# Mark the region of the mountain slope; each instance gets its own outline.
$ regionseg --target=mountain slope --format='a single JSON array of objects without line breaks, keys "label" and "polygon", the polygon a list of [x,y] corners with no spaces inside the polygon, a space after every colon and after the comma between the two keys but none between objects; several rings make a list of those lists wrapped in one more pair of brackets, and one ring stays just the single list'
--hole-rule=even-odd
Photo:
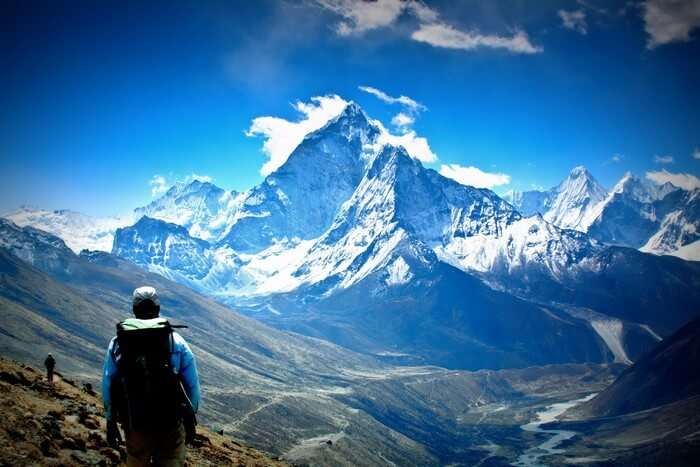
[{"label": "mountain slope", "polygon": [[695,319],[660,343],[654,350],[627,369],[607,388],[591,400],[565,413],[566,422],[556,424],[557,428],[572,429],[583,433],[573,445],[568,447],[566,457],[573,459],[587,458],[596,465],[620,465],[624,466],[657,465],[679,466],[694,465],[700,455],[700,378],[697,371],[700,357],[700,320]]},{"label": "mountain slope", "polygon": [[[441,465],[453,458],[467,463],[480,457],[485,427],[456,426],[457,414],[471,413],[488,400],[493,404],[512,403],[535,392],[548,390],[555,380],[557,390],[578,391],[582,387],[599,387],[610,376],[607,368],[588,365],[549,367],[536,371],[537,384],[506,373],[485,375],[465,373],[457,380],[452,372],[432,367],[392,367],[321,341],[276,331],[244,317],[159,276],[147,273],[133,264],[102,252],[83,253],[79,258],[71,253],[57,262],[43,263],[47,272],[41,272],[0,247],[0,309],[4,317],[0,330],[0,353],[26,361],[41,361],[49,350],[55,354],[61,371],[96,384],[105,346],[114,331],[114,323],[128,314],[130,292],[134,286],[149,283],[160,290],[164,315],[176,323],[187,323],[189,328],[182,331],[198,359],[204,397],[202,423],[270,453],[298,463],[321,465],[386,465],[389,461],[401,465]],[[411,422],[411,428],[388,421],[362,401],[370,399],[395,411],[410,403],[414,409],[405,415]],[[444,404],[455,406],[455,412],[435,410],[433,395],[416,398],[410,388],[418,383],[426,391],[436,383],[453,389],[440,395]],[[441,427],[441,443],[418,436],[416,429],[428,430],[437,424]],[[408,377],[415,381],[400,389]],[[390,398],[385,385],[393,387]],[[495,429],[494,437],[504,429]],[[503,430],[517,430],[517,425]]]},{"label": "mountain slope", "polygon": [[424,262],[406,249],[395,250],[391,264],[404,264],[403,276],[389,270],[378,270],[368,275],[352,286],[315,301],[308,300],[315,292],[313,287],[298,294],[308,298],[302,305],[296,293],[271,300],[270,304],[280,314],[271,314],[264,308],[258,309],[254,316],[278,327],[328,339],[351,349],[374,354],[387,360],[408,363],[427,363],[454,368],[474,369],[523,367],[537,364],[593,361],[597,362],[612,361],[606,347],[584,320],[573,318],[550,308],[537,306],[485,286],[480,280],[441,262]]},{"label": "mountain slope", "polygon": [[659,344],[654,350],[624,371],[612,385],[593,399],[580,407],[579,412],[592,416],[616,416],[646,410],[693,397],[700,397],[700,376],[697,371],[700,360],[700,319],[696,319],[687,324]]}]

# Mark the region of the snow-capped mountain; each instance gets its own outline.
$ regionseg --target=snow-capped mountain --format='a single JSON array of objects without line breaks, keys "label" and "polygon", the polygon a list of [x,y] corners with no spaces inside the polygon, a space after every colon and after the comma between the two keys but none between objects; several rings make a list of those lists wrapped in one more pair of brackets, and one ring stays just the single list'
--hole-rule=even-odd
[{"label": "snow-capped mountain", "polygon": [[649,184],[628,172],[615,186],[607,197],[595,207],[586,225],[587,232],[592,236],[608,244],[629,246],[636,248],[642,247],[658,228],[659,220],[654,204],[657,195]]},{"label": "snow-capped mountain", "polygon": [[528,218],[521,219],[509,225],[500,236],[486,236],[480,235],[456,238],[443,247],[437,250],[439,257],[446,262],[467,271],[475,271],[484,273],[512,275],[530,272],[534,270],[559,278],[570,268],[600,249],[584,234],[577,231],[561,229],[545,221],[541,215],[537,214]]},{"label": "snow-capped mountain", "polygon": [[185,228],[179,225],[143,216],[138,222],[131,227],[117,230],[115,236],[113,254],[143,266],[155,272],[160,272],[167,276],[169,271],[180,273],[185,277],[200,279],[205,276],[211,267],[209,245],[206,241],[192,237]]},{"label": "snow-capped mountain", "polygon": [[551,196],[546,205],[547,210],[543,215],[545,220],[561,228],[581,230],[594,207],[607,196],[607,192],[584,167],[578,166],[573,169],[565,180],[552,191]]},{"label": "snow-capped mountain", "polygon": [[22,227],[7,219],[0,218],[0,248],[7,249],[25,262],[43,269],[54,269],[62,267],[63,259],[74,254],[61,239],[56,236],[30,226]]},{"label": "snow-capped mountain", "polygon": [[689,246],[699,238],[696,232],[700,224],[700,209],[698,209],[698,190],[688,192],[669,184],[657,185],[627,173],[615,186],[608,197],[596,207],[588,231],[591,236],[605,243],[629,246],[639,248],[643,251],[658,254],[674,254],[681,249],[678,256],[692,260],[700,260],[696,247]]},{"label": "snow-capped mountain", "polygon": [[[360,151],[344,155],[363,173],[358,182],[353,183],[354,171],[347,171],[345,184],[337,180],[343,173],[339,166],[336,171],[336,184],[355,189],[337,208],[330,223],[322,230],[320,217],[315,216],[316,229],[297,233],[307,237],[283,235],[290,209],[300,209],[291,203],[269,215],[252,217],[257,227],[251,239],[245,235],[251,227],[237,228],[238,223],[248,220],[250,197],[244,202],[228,235],[218,243],[205,244],[190,253],[198,265],[207,269],[194,269],[183,263],[170,263],[167,274],[174,278],[178,275],[198,288],[227,297],[257,296],[288,292],[317,284],[316,293],[327,294],[339,288],[347,288],[373,272],[392,266],[403,272],[403,280],[411,274],[405,261],[434,262],[440,257],[462,270],[483,272],[522,271],[530,267],[553,276],[577,261],[594,247],[580,233],[560,229],[547,223],[540,217],[521,221],[521,215],[492,191],[465,186],[425,168],[401,147],[384,146],[379,153],[372,153],[366,146]],[[161,224],[161,233],[153,240],[153,223],[139,224],[120,230],[115,240],[114,253],[162,273],[163,259],[180,256],[166,250],[183,243],[184,229],[172,233],[173,225]],[[294,165],[298,178],[303,176],[302,164],[321,168],[328,155],[322,150],[302,143],[285,164],[251,193],[270,193],[269,188],[288,171],[286,164]],[[327,141],[329,133],[339,134],[347,127],[343,116],[305,141]],[[258,206],[280,208],[281,189]],[[316,202],[315,197],[295,193],[294,198],[307,204]],[[142,241],[144,245],[133,245],[133,238]],[[175,235],[178,241],[162,241]],[[517,254],[512,248],[520,241]],[[349,116],[355,120],[359,114],[354,112]],[[335,189],[330,195],[340,197]],[[333,167],[338,159],[331,159]]]},{"label": "snow-capped mountain", "polygon": [[[397,348],[441,364],[478,366],[480,357],[494,367],[548,362],[555,349],[566,349],[562,361],[582,361],[594,354],[596,361],[631,361],[661,334],[670,331],[700,300],[694,290],[699,272],[676,258],[662,258],[623,248],[610,253],[607,247],[583,232],[559,227],[547,219],[580,225],[597,203],[606,220],[615,195],[640,192],[627,183],[609,197],[585,169],[577,168],[543,199],[547,212],[526,217],[492,191],[462,185],[425,167],[400,147],[380,144],[381,128],[352,103],[337,117],[306,137],[279,169],[246,193],[237,195],[200,181],[175,186],[159,199],[135,212],[141,218],[133,225],[116,229],[112,254],[269,320],[276,319],[275,325],[330,339],[362,350],[372,340],[372,351],[382,352]],[[628,264],[641,265],[648,283],[671,283],[671,277],[684,277],[682,286],[658,286],[659,294],[641,297],[625,295],[632,276]],[[548,336],[546,343],[518,338],[522,326]],[[672,304],[674,317],[666,326],[656,312],[661,303]],[[376,327],[363,329],[363,320],[375,322]],[[671,297],[682,289],[684,302]],[[675,192],[653,203],[670,201]],[[512,345],[528,350],[520,354]]]},{"label": "snow-capped mountain", "polygon": [[547,191],[510,192],[505,198],[524,215],[528,216],[539,213],[547,221],[561,228],[585,231],[585,227],[594,207],[607,196],[607,192],[590,173],[585,167],[579,166],[574,168],[564,180],[557,186]]},{"label": "snow-capped mountain", "polygon": [[584,167],[576,167],[560,185],[548,191],[509,192],[504,196],[522,215],[542,214],[544,220],[559,227],[573,229],[587,233],[589,237],[603,244],[625,246],[656,254],[671,254],[690,260],[700,260],[700,244],[692,245],[697,239],[694,233],[700,221],[691,195],[668,182],[661,185],[639,178],[628,172],[620,179],[608,194]]},{"label": "snow-capped mountain", "polygon": [[230,226],[238,208],[242,197],[236,191],[226,191],[209,182],[196,179],[188,183],[178,182],[159,198],[145,206],[134,210],[134,214],[136,219],[146,216],[185,227],[193,237],[209,241],[216,241],[220,239]]},{"label": "snow-capped mountain", "polygon": [[520,191],[510,190],[503,195],[503,198],[511,204],[524,216],[528,217],[537,214],[541,214],[546,211],[545,208],[550,193],[546,191],[531,190],[529,191]]},{"label": "snow-capped mountain", "polygon": [[331,227],[306,254],[305,261],[294,274],[308,283],[316,283],[335,277],[340,287],[346,288],[374,271],[394,265],[403,270],[404,278],[410,273],[405,267],[405,258],[398,251],[424,262],[433,255],[430,249],[447,244],[455,238],[474,236],[499,236],[508,224],[521,217],[510,206],[492,192],[462,185],[424,168],[419,162],[411,158],[402,147],[386,146],[374,160],[352,197],[342,206]]},{"label": "snow-capped mountain", "polygon": [[651,236],[641,250],[659,254],[671,254],[685,259],[700,260],[700,244],[697,243],[700,239],[700,188],[692,191],[678,190],[654,205],[660,212],[665,214],[661,221],[659,230]]},{"label": "snow-capped mountain", "polygon": [[136,218],[132,216],[110,217],[94,217],[68,210],[59,210],[51,211],[24,206],[3,216],[20,226],[30,226],[56,235],[64,240],[68,247],[77,253],[84,249],[110,251],[112,247],[114,233],[117,228],[132,224]]},{"label": "snow-capped mountain", "polygon": [[292,153],[283,165],[245,195],[234,221],[222,241],[237,251],[252,253],[257,253],[281,241],[306,240],[316,238],[330,226],[341,204],[347,200],[355,190],[376,151],[376,143],[381,129],[369,120],[362,110],[355,103],[350,103],[338,116],[330,121],[322,128],[308,135]]}]

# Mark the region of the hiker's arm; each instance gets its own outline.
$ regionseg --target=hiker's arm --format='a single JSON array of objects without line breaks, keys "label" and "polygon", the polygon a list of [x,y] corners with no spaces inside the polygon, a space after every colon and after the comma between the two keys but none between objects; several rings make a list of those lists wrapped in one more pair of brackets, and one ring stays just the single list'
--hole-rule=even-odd
[{"label": "hiker's arm", "polygon": [[200,388],[196,362],[193,354],[187,343],[182,338],[181,343],[181,361],[180,372],[182,377],[182,381],[193,408],[194,412],[197,412],[200,404]]},{"label": "hiker's arm", "polygon": [[102,375],[102,395],[105,414],[105,418],[109,421],[112,420],[112,414],[111,387],[117,373],[117,367],[113,355],[113,349],[115,341],[113,338],[109,345],[105,356]]}]

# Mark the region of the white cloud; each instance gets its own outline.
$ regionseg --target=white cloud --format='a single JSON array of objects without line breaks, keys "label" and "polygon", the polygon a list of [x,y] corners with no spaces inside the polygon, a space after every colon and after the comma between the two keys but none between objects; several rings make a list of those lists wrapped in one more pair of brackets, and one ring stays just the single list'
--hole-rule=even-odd
[{"label": "white cloud", "polygon": [[658,164],[670,164],[674,163],[674,159],[673,157],[669,155],[663,156],[655,155],[654,158],[654,162]]},{"label": "white cloud", "polygon": [[426,23],[435,22],[438,20],[438,13],[420,1],[410,1],[407,6],[408,10],[418,19],[422,22]]},{"label": "white cloud", "polygon": [[400,112],[392,118],[391,123],[400,131],[407,131],[415,122],[415,117],[402,112]]},{"label": "white cloud", "polygon": [[426,107],[409,97],[402,95],[398,97],[393,97],[376,88],[367,86],[359,86],[359,89],[375,96],[386,103],[393,104],[398,103],[405,106],[413,112],[417,112],[426,110]]},{"label": "white cloud", "polygon": [[684,173],[671,173],[664,169],[665,170],[658,171],[646,172],[646,178],[657,184],[661,185],[668,182],[678,187],[689,191],[695,189],[700,188],[700,179],[692,174]]},{"label": "white cloud", "polygon": [[461,184],[471,186],[478,188],[487,188],[491,189],[497,186],[510,184],[511,180],[510,175],[499,173],[493,173],[485,172],[478,168],[473,166],[464,167],[458,164],[450,164],[446,165],[442,164],[438,173],[446,177],[454,180]]},{"label": "white cloud", "polygon": [[507,49],[509,52],[531,54],[543,52],[543,48],[535,46],[530,42],[528,35],[523,31],[517,31],[511,36],[485,35],[475,31],[465,32],[456,29],[448,24],[440,23],[433,23],[429,24],[421,24],[418,30],[411,34],[413,40],[429,44],[433,46],[453,49],[472,50],[482,47]]},{"label": "white cloud", "polygon": [[614,153],[610,160],[613,162],[618,163],[616,162],[621,162],[624,157],[623,155],[616,153],[615,155]]},{"label": "white cloud", "polygon": [[[323,7],[345,18],[336,25],[336,32],[342,36],[347,36],[355,34],[360,34],[372,30],[388,26],[394,23],[403,12],[412,7],[412,2],[408,2],[401,0],[383,0],[369,1],[347,0],[317,0],[317,3]],[[426,12],[421,10],[421,14],[427,14]],[[412,10],[417,14],[417,10]]]},{"label": "white cloud", "polygon": [[154,196],[164,193],[168,188],[167,183],[165,177],[159,175],[155,175],[149,180],[149,184],[151,188],[151,195]]},{"label": "white cloud", "polygon": [[293,122],[282,118],[267,116],[259,117],[254,119],[245,134],[250,137],[261,136],[266,139],[262,148],[268,159],[259,171],[263,176],[267,176],[281,166],[306,135],[324,126],[327,122],[341,113],[349,103],[337,95],[311,97],[311,102],[307,103],[298,101],[293,106],[301,115],[299,121]]},{"label": "white cloud", "polygon": [[586,13],[582,10],[567,11],[565,10],[559,10],[558,14],[562,21],[562,23],[565,28],[573,30],[585,35],[587,34],[587,30]]},{"label": "white cloud", "polygon": [[[392,124],[401,135],[406,135],[410,133],[411,127],[415,122],[417,114],[428,109],[424,105],[405,95],[401,95],[398,97],[394,97],[376,88],[368,86],[359,86],[360,90],[373,95],[384,102],[390,104],[399,104],[405,107],[406,111],[397,113],[391,120]],[[426,157],[428,153],[432,154],[426,141],[425,147],[421,142],[421,148],[422,157]]]},{"label": "white cloud", "polygon": [[438,47],[467,50],[472,50],[479,47],[502,48],[515,53],[539,53],[544,49],[532,45],[526,33],[518,30],[511,36],[485,35],[475,30],[468,32],[461,31],[452,26],[440,21],[438,12],[419,0],[315,0],[319,5],[341,16],[343,20],[337,24],[335,29],[338,35],[345,36],[357,35],[372,30],[392,26],[402,14],[408,13],[418,20],[420,28],[412,33],[411,38],[416,41],[425,43]]},{"label": "white cloud", "polygon": [[649,36],[647,43],[647,48],[652,49],[660,45],[676,42],[685,42],[690,40],[690,32],[700,25],[700,0],[647,0],[644,5],[644,13],[645,29]]},{"label": "white cloud", "polygon": [[699,159],[700,161],[700,148],[695,147],[693,154],[693,158],[695,159]]},{"label": "white cloud", "polygon": [[395,146],[401,146],[405,148],[409,156],[422,162],[429,163],[434,162],[439,159],[436,154],[432,151],[428,142],[427,138],[418,136],[414,130],[408,130],[399,135],[393,135],[385,128],[381,122],[376,119],[371,122],[380,128],[380,134],[376,144],[380,146],[388,144]]}]

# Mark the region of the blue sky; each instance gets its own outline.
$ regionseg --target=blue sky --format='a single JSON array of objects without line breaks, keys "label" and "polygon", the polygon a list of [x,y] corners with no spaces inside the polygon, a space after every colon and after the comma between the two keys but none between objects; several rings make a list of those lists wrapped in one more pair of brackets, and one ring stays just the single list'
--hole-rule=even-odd
[{"label": "blue sky", "polygon": [[[115,215],[151,201],[153,176],[159,175],[168,184],[194,174],[211,177],[223,188],[245,190],[262,180],[261,169],[270,156],[263,151],[266,132],[245,135],[257,117],[274,116],[296,123],[306,117],[293,106],[299,102],[320,106],[312,97],[334,95],[356,102],[395,135],[411,131],[425,139],[437,160],[425,163],[428,167],[479,168],[481,178],[498,192],[556,185],[574,165],[584,164],[608,188],[629,169],[639,175],[664,170],[671,174],[700,175],[700,40],[700,0],[629,2],[575,1],[496,1],[428,2],[385,0],[370,4],[348,0],[301,0],[297,1],[215,2],[6,2],[0,20],[0,142],[0,213],[25,203],[51,209],[68,208],[95,215]],[[398,128],[390,122],[400,112],[416,121]],[[386,94],[384,100],[359,88],[366,85]],[[390,101],[403,95],[423,107]]]}]

